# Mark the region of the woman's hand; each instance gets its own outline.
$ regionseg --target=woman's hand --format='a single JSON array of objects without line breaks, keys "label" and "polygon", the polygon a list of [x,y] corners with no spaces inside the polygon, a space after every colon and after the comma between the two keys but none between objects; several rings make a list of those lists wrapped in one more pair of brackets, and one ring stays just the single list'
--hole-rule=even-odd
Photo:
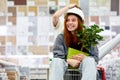
[{"label": "woman's hand", "polygon": [[71,58],[77,60],[81,62],[83,62],[81,61],[87,57],[83,54],[79,54],[74,56]]},{"label": "woman's hand", "polygon": [[71,4],[67,6],[70,10],[72,8],[74,7],[78,7],[78,5],[76,4]]},{"label": "woman's hand", "polygon": [[81,62],[79,60],[73,59],[67,59],[67,63],[73,67],[79,67],[79,66]]},{"label": "woman's hand", "polygon": [[79,54],[74,56],[70,59],[67,59],[67,63],[73,67],[79,67],[79,66],[83,59],[85,59],[87,57],[83,54]]}]

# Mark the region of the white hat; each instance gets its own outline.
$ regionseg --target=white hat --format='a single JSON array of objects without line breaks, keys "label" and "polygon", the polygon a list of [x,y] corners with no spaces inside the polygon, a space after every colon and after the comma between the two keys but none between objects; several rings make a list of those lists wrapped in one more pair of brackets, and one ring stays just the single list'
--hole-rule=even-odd
[{"label": "white hat", "polygon": [[80,9],[76,7],[69,9],[66,13],[66,14],[71,13],[75,14],[81,17],[83,21],[85,20],[84,15],[81,9]]}]

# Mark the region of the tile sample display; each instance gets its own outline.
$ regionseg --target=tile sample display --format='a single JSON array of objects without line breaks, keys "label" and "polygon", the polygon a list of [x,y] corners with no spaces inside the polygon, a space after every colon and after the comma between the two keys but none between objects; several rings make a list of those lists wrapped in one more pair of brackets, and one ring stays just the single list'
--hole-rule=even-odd
[{"label": "tile sample display", "polygon": [[49,14],[48,11],[48,7],[46,6],[41,6],[37,8],[39,9],[38,12],[38,16],[45,16]]},{"label": "tile sample display", "polygon": [[6,55],[16,55],[16,46],[7,46],[6,49]]},{"label": "tile sample display", "polygon": [[10,45],[8,46],[13,45],[15,46],[16,44],[16,37],[14,36],[7,36],[6,45]]},{"label": "tile sample display", "polygon": [[49,18],[46,16],[40,16],[42,17],[38,17],[38,35],[43,34],[48,34],[49,30],[50,27],[51,29],[50,23],[51,23]]},{"label": "tile sample display", "polygon": [[6,0],[1,0],[0,3],[0,16],[6,16],[7,10],[7,5]]},{"label": "tile sample display", "polygon": [[10,36],[16,36],[16,31],[17,31],[15,26],[10,27],[12,26],[9,27],[8,25],[7,30],[7,35]]},{"label": "tile sample display", "polygon": [[17,17],[17,35],[22,36],[20,35],[27,36],[28,34],[28,25],[29,25],[28,21],[28,17]]},{"label": "tile sample display", "polygon": [[116,34],[119,34],[120,32],[120,28],[119,30],[120,27],[118,26],[113,26],[111,30]]},{"label": "tile sample display", "polygon": [[109,25],[110,24],[109,17],[110,16],[100,16],[102,17],[98,17],[100,18],[99,21],[100,23],[98,24],[103,25]]},{"label": "tile sample display", "polygon": [[28,30],[29,33],[27,34],[32,35],[37,35],[37,26],[32,26],[34,27],[29,27]]},{"label": "tile sample display", "polygon": [[31,16],[37,16],[38,14],[37,7],[35,6],[30,6],[29,8],[28,6],[28,11],[29,11],[28,15]]},{"label": "tile sample display", "polygon": [[[10,53],[11,56],[12,55],[49,55],[49,53],[52,53],[53,45],[55,38],[54,32],[55,32],[52,22],[52,16],[55,11],[69,4],[70,3],[74,3],[79,4],[79,1],[81,6],[81,7],[85,13],[85,22],[88,26],[90,23],[91,22],[93,22],[97,24],[105,23],[107,25],[111,23],[112,23],[113,26],[115,22],[116,24],[120,23],[116,20],[114,20],[118,18],[110,18],[110,23],[109,21],[109,17],[105,17],[101,15],[95,14],[96,8],[99,8],[101,13],[103,13],[104,9],[106,12],[105,14],[109,12],[110,8],[109,6],[110,0],[109,1],[96,1],[94,2],[93,0],[89,1],[89,0],[85,1],[88,2],[83,5],[84,0],[79,0],[81,1],[75,0],[69,0],[66,2],[63,0],[1,0],[0,5],[0,45],[1,45],[0,47],[4,47],[1,52],[5,54],[6,55]],[[97,4],[95,5],[91,5],[91,2],[93,2]],[[92,10],[94,11],[90,13],[87,11],[90,11]],[[106,2],[102,5],[101,2]],[[93,9],[94,6],[96,6],[97,7]],[[103,10],[101,10],[102,8],[103,5]],[[85,5],[88,4],[90,5]],[[86,15],[87,13],[87,17]],[[98,9],[97,10],[98,12]],[[9,51],[10,49],[10,52]],[[13,52],[14,51],[16,52]]]},{"label": "tile sample display", "polygon": [[16,16],[16,7],[8,7],[8,16]]},{"label": "tile sample display", "polygon": [[6,37],[4,36],[0,36],[0,46],[5,46],[6,44]]},{"label": "tile sample display", "polygon": [[28,0],[14,0],[15,5],[26,5],[27,1]]},{"label": "tile sample display", "polygon": [[0,46],[0,55],[5,55],[6,54],[5,50],[5,46]]},{"label": "tile sample display", "polygon": [[32,55],[44,55],[42,54],[47,55],[48,53],[48,46],[30,46],[29,45],[28,50]]},{"label": "tile sample display", "polygon": [[7,24],[8,26],[12,26],[16,25],[16,17],[14,16],[9,16],[8,19],[8,23]]},{"label": "tile sample display", "polygon": [[0,36],[4,36],[4,38],[7,34],[7,29],[6,25],[4,26],[5,25],[1,25],[0,28]]},{"label": "tile sample display", "polygon": [[37,45],[38,43],[37,36],[29,36],[28,39],[28,45]]},{"label": "tile sample display", "polygon": [[38,38],[38,45],[48,45],[49,43],[49,36],[47,35],[39,35]]},{"label": "tile sample display", "polygon": [[27,35],[35,35],[33,36],[37,35],[37,17],[29,17],[29,21],[28,25],[29,27],[28,28],[28,32],[29,34]]},{"label": "tile sample display", "polygon": [[42,6],[48,5],[48,1],[46,0],[33,0],[35,1],[35,5],[42,5],[40,6],[44,5]]},{"label": "tile sample display", "polygon": [[95,24],[99,24],[99,16],[91,16],[90,18],[91,22],[93,22]]},{"label": "tile sample display", "polygon": [[[54,32],[50,30],[53,30],[51,26],[51,20],[49,20],[53,18],[50,18],[49,13],[48,0],[2,0],[0,3],[0,40],[1,54],[8,55],[44,55],[48,55],[49,48],[49,44],[52,44],[50,43],[49,42],[49,35]],[[55,4],[58,4],[57,0],[55,2]],[[52,43],[52,38],[51,41]]]},{"label": "tile sample display", "polygon": [[57,7],[55,6],[49,6],[49,14],[51,14],[51,15],[55,13],[57,11]]},{"label": "tile sample display", "polygon": [[16,39],[16,44],[19,46],[27,46],[28,44],[28,37],[26,36],[17,36]]},{"label": "tile sample display", "polygon": [[17,55],[29,55],[27,51],[27,46],[18,46],[17,49]]},{"label": "tile sample display", "polygon": [[8,21],[7,25],[10,26],[16,25],[16,15],[17,17],[16,7],[8,7]]},{"label": "tile sample display", "polygon": [[52,54],[53,46],[50,46],[49,48],[49,52],[51,52]]},{"label": "tile sample display", "polygon": [[17,15],[20,16],[27,16],[27,7],[25,6],[19,6],[18,9]]},{"label": "tile sample display", "polygon": [[7,5],[8,7],[13,6],[15,5],[14,0],[8,0],[7,3]]},{"label": "tile sample display", "polygon": [[78,4],[79,2],[79,0],[70,0],[70,4],[74,4],[72,3]]},{"label": "tile sample display", "polygon": [[6,25],[6,17],[4,16],[0,16],[0,25]]}]

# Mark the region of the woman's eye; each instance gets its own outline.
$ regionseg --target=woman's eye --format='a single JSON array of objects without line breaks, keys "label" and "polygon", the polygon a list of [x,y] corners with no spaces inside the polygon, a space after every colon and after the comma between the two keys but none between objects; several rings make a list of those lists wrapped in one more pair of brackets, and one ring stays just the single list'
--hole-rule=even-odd
[{"label": "woman's eye", "polygon": [[76,19],[72,19],[72,21],[76,21]]},{"label": "woman's eye", "polygon": [[67,19],[66,22],[67,20],[67,22],[71,20]]}]

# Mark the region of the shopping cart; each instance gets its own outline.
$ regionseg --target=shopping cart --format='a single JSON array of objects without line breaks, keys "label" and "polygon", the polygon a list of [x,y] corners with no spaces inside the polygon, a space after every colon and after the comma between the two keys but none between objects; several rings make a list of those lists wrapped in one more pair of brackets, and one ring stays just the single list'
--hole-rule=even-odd
[{"label": "shopping cart", "polygon": [[[77,70],[79,69],[67,69],[67,71],[66,71],[64,76],[64,80],[81,80],[82,74]],[[106,80],[104,68],[99,66],[100,67],[97,67],[98,74],[97,75],[97,80]]]},{"label": "shopping cart", "polygon": [[104,67],[100,66],[98,66],[97,69],[99,74],[98,79],[99,80],[106,80],[106,75]]},{"label": "shopping cart", "polygon": [[67,71],[66,71],[64,76],[64,80],[81,80],[82,75],[81,74],[78,70],[79,69],[67,69]]}]

